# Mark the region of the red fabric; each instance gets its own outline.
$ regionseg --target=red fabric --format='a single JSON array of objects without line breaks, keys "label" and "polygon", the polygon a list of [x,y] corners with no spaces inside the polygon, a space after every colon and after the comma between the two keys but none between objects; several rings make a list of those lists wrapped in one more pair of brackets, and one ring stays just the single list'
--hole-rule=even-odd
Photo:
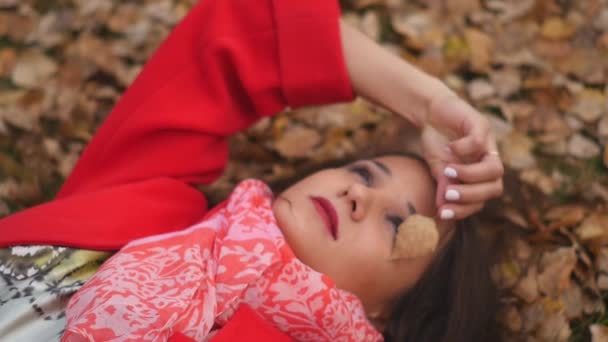
[{"label": "red fabric", "polygon": [[259,316],[256,312],[246,305],[241,305],[233,317],[211,340],[211,342],[253,341],[291,342],[293,340],[288,336],[276,329],[266,321]]},{"label": "red fabric", "polygon": [[161,46],[97,132],[55,200],[0,220],[0,246],[20,244],[50,244],[102,250],[115,250],[134,239],[184,228],[200,220],[206,211],[206,199],[191,185],[212,182],[220,175],[228,159],[227,137],[249,126],[261,117],[272,115],[289,106],[294,107],[351,100],[354,96],[343,59],[338,23],[339,11],[338,0],[201,0]]},{"label": "red fabric", "polygon": [[[209,341],[214,342],[254,341],[289,342],[293,341],[290,337],[276,329],[261,317],[247,305],[243,304],[238,309],[231,320]],[[194,342],[194,340],[181,333],[176,333],[169,338],[168,342]]]}]

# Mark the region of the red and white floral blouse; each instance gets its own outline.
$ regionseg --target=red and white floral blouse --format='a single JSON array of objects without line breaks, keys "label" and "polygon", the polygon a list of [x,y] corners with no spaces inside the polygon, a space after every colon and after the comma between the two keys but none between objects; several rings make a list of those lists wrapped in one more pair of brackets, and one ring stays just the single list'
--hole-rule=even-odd
[{"label": "red and white floral blouse", "polygon": [[297,341],[381,341],[382,337],[366,318],[362,304],[353,294],[337,288],[329,277],[312,269],[297,259],[287,244],[277,224],[271,208],[273,194],[267,185],[257,180],[248,180],[241,183],[231,194],[225,206],[201,222],[183,231],[143,238],[130,243],[105,263],[90,281],[70,300],[67,310],[67,328],[63,340],[144,341],[168,340],[176,332],[198,341],[206,340],[228,322],[240,306],[247,305],[265,320]]}]

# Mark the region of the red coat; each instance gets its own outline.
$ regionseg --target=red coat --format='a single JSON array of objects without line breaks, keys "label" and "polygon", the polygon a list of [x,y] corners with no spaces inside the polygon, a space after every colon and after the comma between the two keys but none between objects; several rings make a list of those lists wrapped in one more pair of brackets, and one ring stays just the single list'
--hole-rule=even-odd
[{"label": "red coat", "polygon": [[[339,28],[340,11],[337,0],[201,0],[175,29],[150,60],[138,78],[126,92],[100,128],[54,200],[0,220],[0,246],[23,244],[49,244],[101,250],[117,250],[133,239],[185,228],[200,220],[207,211],[207,199],[192,185],[212,183],[221,174],[228,159],[227,138],[265,116],[270,116],[289,107],[350,101],[354,96],[344,61]],[[257,322],[254,313],[245,310],[216,337],[217,341],[227,341],[240,334],[251,330],[250,341],[279,341],[281,334],[269,325]]]}]

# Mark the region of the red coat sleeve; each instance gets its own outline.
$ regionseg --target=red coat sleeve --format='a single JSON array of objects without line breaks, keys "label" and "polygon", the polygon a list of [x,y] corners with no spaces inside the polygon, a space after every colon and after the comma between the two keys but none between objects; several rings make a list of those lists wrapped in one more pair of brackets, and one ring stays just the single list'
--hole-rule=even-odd
[{"label": "red coat sleeve", "polygon": [[260,118],[280,112],[287,106],[293,107],[348,101],[354,96],[343,58],[338,20],[340,12],[337,0],[201,0],[175,29],[147,64],[141,74],[120,100],[98,131],[54,201],[11,215],[0,222],[0,246],[19,244],[50,244],[107,250],[117,249],[133,239],[183,228],[199,220],[206,211],[206,199],[191,185],[212,182],[220,175],[228,159],[227,137],[249,126]]}]

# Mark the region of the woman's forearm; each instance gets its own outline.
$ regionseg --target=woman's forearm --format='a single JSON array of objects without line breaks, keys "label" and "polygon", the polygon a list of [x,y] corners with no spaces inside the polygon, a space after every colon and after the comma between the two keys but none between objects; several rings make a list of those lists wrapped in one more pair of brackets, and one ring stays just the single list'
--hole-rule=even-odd
[{"label": "woman's forearm", "polygon": [[353,27],[341,20],[340,24],[345,61],[354,90],[357,94],[406,118],[417,127],[423,126],[428,108],[431,101],[452,94],[451,90],[438,79],[423,72],[401,58],[392,54]]}]

